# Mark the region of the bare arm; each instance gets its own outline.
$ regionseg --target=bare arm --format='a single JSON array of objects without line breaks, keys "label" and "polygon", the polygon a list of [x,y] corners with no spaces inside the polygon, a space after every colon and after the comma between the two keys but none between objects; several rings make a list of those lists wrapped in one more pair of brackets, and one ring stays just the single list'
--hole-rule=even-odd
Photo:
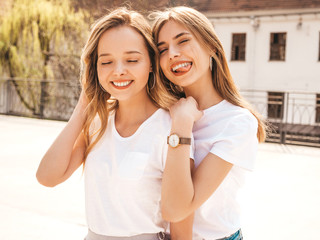
[{"label": "bare arm", "polygon": [[[193,223],[194,215],[193,213],[183,220],[179,222],[171,222],[170,225],[170,231],[171,239],[174,240],[192,240],[193,228]],[[190,167],[192,172],[194,172],[194,162],[191,158],[190,163]]]},{"label": "bare arm", "polygon": [[170,225],[170,232],[171,240],[192,240],[192,234],[194,214],[191,214],[191,215],[179,222],[171,222]]},{"label": "bare arm", "polygon": [[[218,187],[231,169],[233,165],[225,161],[217,156],[210,153],[207,155],[195,171],[193,178],[191,176],[186,159],[188,156],[188,150],[186,146],[180,146],[177,148],[169,148],[167,158],[165,172],[164,170],[162,193],[162,212],[164,219],[173,222],[178,222],[190,215],[207,200]],[[197,112],[197,105],[192,101],[196,101],[192,98],[188,98],[177,104],[175,108],[169,110],[172,117],[172,132],[174,132],[181,136],[187,136],[191,133],[194,121],[200,118]]]},{"label": "bare arm", "polygon": [[[185,208],[194,192],[192,178],[190,168],[190,145],[180,145],[179,147],[173,148],[169,146],[168,150],[166,163],[163,175],[162,184],[161,206],[162,212],[162,216],[166,221],[175,222],[181,221],[188,216],[186,215],[177,219],[173,215],[181,216],[181,210]],[[202,116],[201,112],[197,109],[195,100],[189,97],[186,99],[182,98],[174,105],[170,109],[170,113],[172,120],[171,133],[175,133],[181,137],[191,137],[193,124],[195,120],[195,115]],[[181,200],[185,197],[187,201]],[[185,206],[181,206],[182,203]]]},{"label": "bare arm", "polygon": [[79,100],[67,124],[47,151],[41,161],[37,171],[36,176],[39,182],[40,183],[45,186],[52,187],[57,185],[69,178],[76,169],[82,164],[84,156],[85,148],[85,144],[83,134],[81,133],[83,124],[85,120],[84,112],[86,105],[86,100],[83,92],[82,92]]}]

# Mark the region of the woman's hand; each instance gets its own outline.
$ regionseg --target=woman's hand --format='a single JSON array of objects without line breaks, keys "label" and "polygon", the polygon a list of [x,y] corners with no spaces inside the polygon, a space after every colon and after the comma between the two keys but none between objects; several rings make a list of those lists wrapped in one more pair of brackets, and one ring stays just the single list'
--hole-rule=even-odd
[{"label": "woman's hand", "polygon": [[173,122],[178,122],[182,124],[185,123],[193,123],[201,118],[203,114],[203,112],[198,109],[198,104],[194,98],[190,96],[186,98],[181,98],[177,103],[170,107],[169,111]]}]

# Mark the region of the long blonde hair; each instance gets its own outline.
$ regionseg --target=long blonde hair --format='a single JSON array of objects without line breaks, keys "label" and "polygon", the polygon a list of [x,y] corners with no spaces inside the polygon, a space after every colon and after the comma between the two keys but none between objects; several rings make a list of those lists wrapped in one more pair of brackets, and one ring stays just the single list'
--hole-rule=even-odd
[{"label": "long blonde hair", "polygon": [[[97,20],[93,25],[88,39],[83,51],[81,58],[81,84],[86,96],[88,103],[86,111],[86,119],[83,126],[83,132],[86,144],[85,159],[90,151],[101,138],[107,127],[108,118],[110,111],[116,110],[119,104],[117,100],[109,98],[112,96],[107,92],[103,91],[99,84],[97,69],[97,64],[98,56],[97,49],[100,38],[104,32],[112,28],[123,26],[127,26],[132,28],[140,34],[144,39],[148,52],[154,74],[148,79],[148,83],[146,89],[148,95],[155,106],[167,109],[175,100],[169,93],[160,80],[159,81],[158,67],[155,62],[158,52],[153,40],[151,28],[148,23],[142,15],[135,11],[129,10],[126,8],[119,8]],[[94,141],[91,141],[93,136],[90,132],[90,127],[97,113],[100,119],[101,126]],[[148,87],[152,77],[155,82],[154,87]]]},{"label": "long blonde hair", "polygon": [[[255,116],[258,121],[258,131],[257,135],[259,142],[263,142],[266,137],[266,125],[259,113],[253,110],[249,103],[241,96],[232,78],[221,42],[218,38],[210,21],[201,13],[194,9],[187,7],[174,7],[162,12],[155,12],[150,15],[152,17],[157,17],[153,25],[153,36],[156,44],[158,41],[159,33],[164,24],[170,20],[172,20],[183,25],[195,36],[197,40],[207,48],[213,59],[212,64],[212,79],[214,88],[222,98],[237,106],[239,106],[247,109]],[[182,88],[171,83],[166,77],[160,68],[160,77],[173,96],[178,97],[184,96]],[[159,65],[159,57],[157,60],[157,65]]]}]

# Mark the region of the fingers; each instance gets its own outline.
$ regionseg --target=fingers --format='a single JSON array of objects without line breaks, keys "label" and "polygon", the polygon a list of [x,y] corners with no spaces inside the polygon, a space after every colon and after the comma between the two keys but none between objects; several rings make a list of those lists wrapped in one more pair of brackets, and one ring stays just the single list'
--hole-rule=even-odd
[{"label": "fingers", "polygon": [[202,110],[199,109],[199,105],[197,101],[191,96],[188,96],[186,99],[196,106],[196,114],[195,112],[196,119],[195,121],[199,120],[203,115],[204,114]]},{"label": "fingers", "polygon": [[198,104],[196,100],[193,97],[189,96],[191,97],[183,98],[179,99],[179,100],[177,103],[170,107],[170,109],[169,109],[171,117],[177,119],[177,118],[181,119],[185,118],[190,119],[194,122],[198,120],[202,117],[203,113],[203,112],[198,109]]}]

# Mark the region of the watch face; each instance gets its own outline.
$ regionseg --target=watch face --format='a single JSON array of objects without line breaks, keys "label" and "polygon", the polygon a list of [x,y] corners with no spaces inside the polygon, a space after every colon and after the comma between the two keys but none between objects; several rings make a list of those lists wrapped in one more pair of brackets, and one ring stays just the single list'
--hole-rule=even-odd
[{"label": "watch face", "polygon": [[170,135],[169,139],[169,143],[171,147],[177,147],[179,143],[179,137],[175,134],[171,134],[173,135]]}]

